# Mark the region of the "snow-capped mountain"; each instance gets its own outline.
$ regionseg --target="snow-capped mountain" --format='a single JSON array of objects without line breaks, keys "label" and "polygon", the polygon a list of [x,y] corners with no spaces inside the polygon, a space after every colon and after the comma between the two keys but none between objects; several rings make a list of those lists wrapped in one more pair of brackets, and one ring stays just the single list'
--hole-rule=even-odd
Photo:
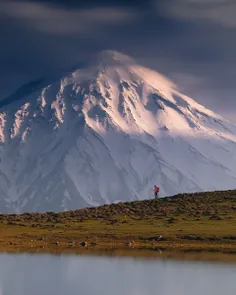
[{"label": "snow-capped mountain", "polygon": [[153,197],[153,185],[159,184],[161,196],[184,192],[192,192],[206,190],[231,189],[236,187],[236,126],[225,120],[220,116],[200,105],[190,98],[178,92],[177,87],[165,77],[153,71],[138,65],[128,57],[114,51],[104,51],[85,67],[76,70],[52,84],[40,89],[41,80],[29,85],[25,97],[21,88],[21,98],[16,94],[2,104],[0,111],[0,212],[42,211],[57,211],[114,202],[114,201],[140,199]]}]

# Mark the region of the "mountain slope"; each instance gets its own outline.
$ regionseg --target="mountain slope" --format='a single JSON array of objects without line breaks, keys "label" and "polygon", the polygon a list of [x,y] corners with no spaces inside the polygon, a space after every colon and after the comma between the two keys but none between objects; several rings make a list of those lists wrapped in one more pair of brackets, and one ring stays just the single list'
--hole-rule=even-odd
[{"label": "mountain slope", "polygon": [[235,188],[236,178],[236,126],[177,91],[176,85],[161,75],[138,65],[128,57],[114,51],[104,51],[85,67],[74,71],[58,81],[19,100],[12,101],[8,106],[0,109],[0,204],[1,212],[12,212],[53,210],[57,211],[123,200],[131,200],[152,197],[153,184],[160,184],[161,195],[171,195],[177,193],[207,190],[230,189]]}]

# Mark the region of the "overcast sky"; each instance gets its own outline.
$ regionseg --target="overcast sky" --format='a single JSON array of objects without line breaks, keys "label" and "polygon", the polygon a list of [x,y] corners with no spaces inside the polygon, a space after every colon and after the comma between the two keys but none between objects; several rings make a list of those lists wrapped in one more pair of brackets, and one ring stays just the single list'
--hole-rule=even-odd
[{"label": "overcast sky", "polygon": [[179,88],[184,92],[206,106],[235,122],[236,96],[236,0],[124,0],[89,0],[85,1],[67,0],[22,1],[0,0],[0,100],[15,91],[17,87],[34,79],[47,76],[52,76],[63,71],[88,58],[98,51],[106,49],[114,49],[130,55],[143,65],[150,67],[166,75],[178,84]]}]

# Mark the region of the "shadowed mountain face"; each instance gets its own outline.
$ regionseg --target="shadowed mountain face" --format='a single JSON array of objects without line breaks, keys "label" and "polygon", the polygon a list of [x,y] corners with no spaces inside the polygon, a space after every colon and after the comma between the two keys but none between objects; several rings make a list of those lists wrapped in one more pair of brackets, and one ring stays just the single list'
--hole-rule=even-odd
[{"label": "shadowed mountain face", "polygon": [[52,84],[40,89],[40,80],[26,87],[28,91],[15,93],[0,111],[0,212],[45,211],[58,211],[102,204],[116,201],[149,198],[153,196],[153,184],[159,184],[161,196],[184,192],[190,192],[206,190],[231,189],[235,187],[236,179],[236,126],[177,91],[176,86],[162,75],[137,65],[132,59],[117,52],[107,51],[101,53],[88,65],[74,71]]},{"label": "shadowed mountain face", "polygon": [[0,108],[6,107],[7,106],[12,103],[21,99],[26,96],[27,96],[41,88],[40,87],[41,83],[42,85],[43,79],[38,79],[40,80],[32,81],[20,87],[16,92],[5,98],[1,100],[0,101]]}]

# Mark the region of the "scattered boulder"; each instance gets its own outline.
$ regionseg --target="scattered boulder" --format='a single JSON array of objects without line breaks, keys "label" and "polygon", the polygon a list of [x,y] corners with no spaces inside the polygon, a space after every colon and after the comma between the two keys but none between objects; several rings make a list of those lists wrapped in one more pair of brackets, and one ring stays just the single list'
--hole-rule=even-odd
[{"label": "scattered boulder", "polygon": [[160,241],[165,241],[169,240],[161,235],[157,235],[157,236],[148,237],[146,238],[142,238],[142,240],[147,241],[153,241],[151,242]]},{"label": "scattered boulder", "polygon": [[124,244],[129,247],[134,247],[134,243],[135,245],[134,241],[128,241]]},{"label": "scattered boulder", "polygon": [[236,241],[236,236],[224,236],[221,238],[228,240]]},{"label": "scattered boulder", "polygon": [[197,241],[202,241],[207,240],[206,238],[202,236],[188,235],[185,235],[181,236],[177,236],[178,238],[186,240]]},{"label": "scattered boulder", "polygon": [[176,220],[172,217],[171,217],[167,220],[168,223],[172,223]]},{"label": "scattered boulder", "polygon": [[154,237],[153,236],[152,241],[164,241],[168,240],[161,235],[158,235]]},{"label": "scattered boulder", "polygon": [[87,247],[87,242],[83,241],[81,243],[82,248],[83,247]]},{"label": "scattered boulder", "polygon": [[213,220],[221,220],[223,219],[219,216],[214,214],[215,215],[213,215],[208,219]]},{"label": "scattered boulder", "polygon": [[157,236],[157,241],[164,240],[163,236],[162,235],[158,235],[160,236]]}]

